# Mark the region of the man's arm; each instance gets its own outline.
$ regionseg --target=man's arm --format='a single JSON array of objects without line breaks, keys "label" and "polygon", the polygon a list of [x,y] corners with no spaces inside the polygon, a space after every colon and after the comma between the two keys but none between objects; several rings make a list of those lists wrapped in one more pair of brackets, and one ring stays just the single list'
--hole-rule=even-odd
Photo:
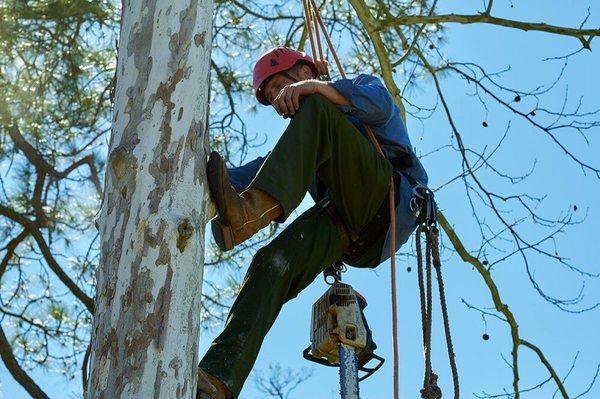
[{"label": "man's arm", "polygon": [[272,103],[279,115],[293,116],[299,108],[301,97],[313,94],[319,94],[340,107],[342,111],[357,118],[366,124],[377,126],[383,125],[388,122],[393,113],[394,105],[392,97],[380,80],[375,77],[367,75],[360,75],[353,79],[341,79],[334,82],[325,82],[314,79],[301,81],[284,87]]},{"label": "man's arm", "polygon": [[381,126],[386,124],[390,120],[394,113],[394,109],[395,105],[392,97],[379,78],[369,75],[362,74],[353,79],[341,79],[327,84],[334,87],[340,94],[349,100],[350,105],[340,104],[340,109],[346,114],[355,117],[365,124],[375,126]]},{"label": "man's arm", "polygon": [[338,105],[342,105],[351,106],[350,100],[348,99],[334,87],[325,82],[314,79],[310,79],[301,81],[285,86],[274,100],[272,104],[277,112],[283,116],[293,116],[299,108],[301,99],[307,95],[320,94],[324,96],[332,102]]},{"label": "man's arm", "polygon": [[327,82],[319,81],[314,79],[315,89],[315,93],[322,95],[332,102],[337,105],[350,106],[352,105],[351,101],[346,97],[332,85]]}]

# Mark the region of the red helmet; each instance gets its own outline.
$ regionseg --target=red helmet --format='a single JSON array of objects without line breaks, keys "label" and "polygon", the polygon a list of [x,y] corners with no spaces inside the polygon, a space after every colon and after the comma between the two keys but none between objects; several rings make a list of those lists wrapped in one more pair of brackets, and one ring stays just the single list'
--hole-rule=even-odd
[{"label": "red helmet", "polygon": [[262,104],[269,105],[265,97],[261,86],[271,77],[276,74],[287,70],[293,67],[297,62],[301,61],[310,66],[316,76],[318,74],[317,69],[311,57],[302,52],[285,47],[276,47],[264,53],[255,64],[253,76],[253,84],[257,100]]}]

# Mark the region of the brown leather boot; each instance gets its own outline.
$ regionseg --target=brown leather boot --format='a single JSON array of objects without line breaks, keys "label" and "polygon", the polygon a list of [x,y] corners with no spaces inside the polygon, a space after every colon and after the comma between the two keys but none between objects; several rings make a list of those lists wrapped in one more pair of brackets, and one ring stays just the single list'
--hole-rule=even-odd
[{"label": "brown leather boot", "polygon": [[234,246],[250,238],[258,231],[269,224],[273,220],[282,214],[283,208],[275,199],[265,192],[259,189],[251,188],[239,194],[230,183],[225,162],[219,154],[213,151],[210,155],[207,167],[207,175],[209,187],[219,213],[219,216],[212,220],[211,225],[213,235],[218,246],[225,251],[231,250]]},{"label": "brown leather boot", "polygon": [[197,392],[196,399],[232,399],[233,397],[229,390],[221,381],[209,374],[204,371],[198,366],[198,379]]}]

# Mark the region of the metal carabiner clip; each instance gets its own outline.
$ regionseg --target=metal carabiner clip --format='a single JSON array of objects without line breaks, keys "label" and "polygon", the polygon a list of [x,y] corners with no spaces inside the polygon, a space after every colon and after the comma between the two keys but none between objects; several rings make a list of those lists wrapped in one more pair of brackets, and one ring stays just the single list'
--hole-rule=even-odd
[{"label": "metal carabiner clip", "polygon": [[416,220],[417,219],[418,219],[421,212],[421,206],[418,202],[418,199],[414,196],[413,196],[410,201],[409,206],[412,213]]}]

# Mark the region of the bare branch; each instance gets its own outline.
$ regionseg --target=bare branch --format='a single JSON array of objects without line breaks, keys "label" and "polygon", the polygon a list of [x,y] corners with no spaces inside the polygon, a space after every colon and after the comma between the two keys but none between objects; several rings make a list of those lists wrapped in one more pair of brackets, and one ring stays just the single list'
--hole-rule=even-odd
[{"label": "bare branch", "polygon": [[376,54],[379,60],[381,74],[388,89],[393,97],[396,104],[399,108],[404,121],[406,119],[405,110],[402,100],[400,91],[393,78],[392,64],[382,38],[375,28],[375,22],[363,0],[350,0],[349,2],[355,10],[359,19],[365,28],[373,45]]},{"label": "bare branch", "polygon": [[538,347],[527,341],[521,338],[520,344],[525,346],[529,348],[535,352],[538,356],[540,360],[548,370],[559,389],[564,399],[568,399],[569,397],[563,384],[561,380],[556,373],[554,369],[547,359],[543,353]]},{"label": "bare branch", "polygon": [[10,342],[9,342],[1,325],[0,326],[0,355],[6,367],[14,379],[34,398],[46,399],[50,398],[46,394],[24,370],[20,366],[14,356]]},{"label": "bare branch", "polygon": [[600,29],[593,29],[571,28],[552,25],[544,23],[524,22],[502,18],[494,17],[486,13],[481,14],[465,15],[456,14],[434,15],[399,15],[374,22],[373,27],[374,31],[379,31],[391,27],[399,25],[404,26],[428,24],[445,24],[449,23],[470,24],[482,23],[527,31],[537,31],[552,34],[573,37],[581,41],[584,47],[589,49],[590,41],[592,37],[600,36]]},{"label": "bare branch", "polygon": [[97,170],[94,164],[94,159],[92,154],[88,155],[80,159],[62,171],[57,170],[45,160],[43,156],[27,141],[20,131],[17,123],[13,118],[8,109],[5,99],[0,99],[0,120],[7,129],[10,136],[17,148],[21,150],[32,164],[36,167],[37,170],[43,172],[56,179],[62,179],[68,176],[72,171],[85,164],[89,166],[91,173],[92,180],[95,186],[98,195],[101,196],[102,190]]},{"label": "bare branch", "polygon": [[35,223],[31,221],[24,216],[0,204],[0,214],[18,223],[22,226],[32,235],[41,251],[49,267],[56,275],[59,279],[72,293],[75,297],[79,299],[88,310],[93,314],[94,304],[93,299],[83,292],[77,285],[65,272],[56,261],[45,240]]},{"label": "bare branch", "polygon": [[21,242],[30,234],[26,228],[18,235],[11,240],[2,250],[7,250],[0,264],[0,282],[2,277],[6,270],[8,265],[10,262],[14,254],[16,249]]},{"label": "bare branch", "polygon": [[512,352],[513,360],[512,364],[513,376],[513,391],[515,395],[515,399],[519,399],[519,375],[518,352],[518,347],[521,343],[519,335],[518,324],[514,316],[506,304],[502,302],[498,288],[490,273],[479,260],[468,253],[458,236],[443,214],[442,212],[438,212],[438,220],[441,226],[452,243],[455,249],[463,261],[472,265],[479,273],[482,277],[491,294],[494,305],[497,311],[503,314],[511,330],[512,344]]}]

